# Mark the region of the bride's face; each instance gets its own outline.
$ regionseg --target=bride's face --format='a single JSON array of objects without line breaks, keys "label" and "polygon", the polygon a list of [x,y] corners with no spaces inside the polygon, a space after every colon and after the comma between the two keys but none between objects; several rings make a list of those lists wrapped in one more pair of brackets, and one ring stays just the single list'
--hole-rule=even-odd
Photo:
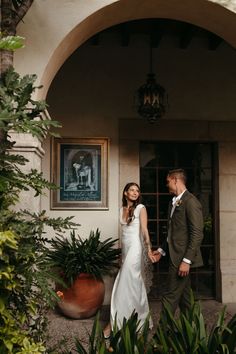
[{"label": "bride's face", "polygon": [[134,185],[130,187],[126,193],[125,191],[125,195],[126,197],[129,201],[133,201],[137,200],[140,194],[140,191],[138,187]]}]

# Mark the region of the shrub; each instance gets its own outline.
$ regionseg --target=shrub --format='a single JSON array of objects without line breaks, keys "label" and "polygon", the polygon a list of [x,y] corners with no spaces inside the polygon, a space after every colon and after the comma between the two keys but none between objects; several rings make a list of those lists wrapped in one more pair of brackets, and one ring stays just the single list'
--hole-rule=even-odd
[{"label": "shrub", "polygon": [[114,247],[117,240],[113,240],[109,238],[103,241],[100,238],[100,232],[97,228],[96,232],[91,231],[89,237],[83,240],[80,236],[76,236],[74,230],[70,234],[70,238],[58,237],[50,241],[50,248],[47,253],[47,258],[49,266],[59,271],[71,285],[75,279],[79,274],[84,273],[92,274],[95,278],[100,279],[105,275],[110,273],[114,268],[118,266],[117,260],[119,259],[121,251]]},{"label": "shrub", "polygon": [[179,318],[175,318],[167,306],[161,318],[155,334],[153,338],[157,353],[174,353],[178,354],[182,353],[195,354],[235,353],[236,343],[236,315],[225,325],[224,320],[226,307],[220,312],[217,320],[208,333],[207,326],[206,326],[199,302],[194,302],[192,298],[192,305],[190,309],[186,314],[181,312]]},{"label": "shrub", "polygon": [[47,248],[47,239],[44,234],[44,226],[49,226],[59,232],[76,226],[69,218],[65,219],[59,218],[47,218],[45,211],[34,213],[27,211],[14,212],[13,205],[18,202],[21,190],[34,190],[36,196],[43,193],[44,188],[56,188],[44,179],[41,173],[33,169],[28,173],[23,173],[20,167],[25,165],[27,161],[23,156],[11,154],[15,143],[10,140],[9,130],[25,133],[29,133],[42,139],[52,126],[58,126],[57,122],[42,119],[46,108],[46,102],[32,100],[31,96],[35,89],[34,83],[36,79],[36,75],[27,75],[22,78],[11,68],[5,73],[0,82],[0,350],[0,354],[13,353],[24,354],[45,353],[45,336],[47,323],[45,313],[47,309],[57,298],[50,286],[49,270],[44,255]]},{"label": "shrub", "polygon": [[77,339],[75,342],[76,352],[82,354],[104,354],[108,353],[121,354],[142,354],[146,353],[173,354],[217,354],[231,354],[236,353],[236,314],[231,318],[227,324],[224,323],[225,312],[226,308],[221,311],[216,322],[208,332],[201,310],[200,303],[193,302],[191,308],[186,314],[181,313],[177,320],[166,305],[164,309],[159,323],[153,336],[148,332],[149,318],[147,318],[143,327],[139,330],[139,323],[137,313],[134,312],[128,320],[124,320],[122,328],[118,329],[115,324],[109,343],[104,339],[98,316],[96,318],[89,338],[88,349]]}]

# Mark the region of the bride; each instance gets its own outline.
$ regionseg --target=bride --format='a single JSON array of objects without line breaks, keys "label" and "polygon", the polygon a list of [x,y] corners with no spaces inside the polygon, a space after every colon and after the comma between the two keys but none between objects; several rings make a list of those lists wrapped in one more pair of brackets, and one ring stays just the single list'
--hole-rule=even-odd
[{"label": "bride", "polygon": [[[128,319],[131,315],[133,311],[137,312],[141,328],[149,312],[149,308],[146,290],[142,274],[143,254],[143,244],[146,245],[149,259],[153,262],[155,262],[152,252],[150,239],[147,224],[147,212],[145,206],[140,203],[140,188],[136,183],[132,182],[126,185],[123,192],[122,201],[122,207],[120,210],[120,219],[122,234],[121,238],[122,252],[122,264],[119,272],[117,276],[113,287],[111,299],[111,307],[110,322],[104,330],[104,337],[109,338],[111,330],[116,319],[117,328],[121,328],[124,318]],[[150,319],[150,327],[152,327],[152,322]]]}]

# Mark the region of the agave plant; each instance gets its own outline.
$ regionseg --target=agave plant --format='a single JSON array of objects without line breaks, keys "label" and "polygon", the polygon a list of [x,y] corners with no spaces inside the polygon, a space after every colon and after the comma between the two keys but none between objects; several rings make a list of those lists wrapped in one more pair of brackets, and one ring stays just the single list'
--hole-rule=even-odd
[{"label": "agave plant", "polygon": [[110,341],[109,351],[113,351],[115,353],[128,353],[133,354],[144,353],[149,354],[153,353],[153,346],[150,340],[149,335],[149,323],[150,315],[148,315],[144,323],[140,329],[140,322],[138,319],[138,315],[134,310],[129,319],[124,319],[121,329],[117,328],[116,320],[113,328],[113,332]]},{"label": "agave plant", "polygon": [[[153,353],[153,345],[149,338],[149,315],[141,329],[137,314],[134,310],[129,319],[124,319],[123,324],[121,329],[118,328],[115,321],[112,334],[110,340],[108,341],[104,339],[102,329],[99,320],[99,314],[97,315],[93,325],[92,331],[89,337],[89,342],[87,347],[84,346],[80,340],[76,339],[75,341],[76,349],[76,353],[83,354],[106,354],[110,353],[119,354],[149,354]],[[66,353],[69,354],[70,352]]]},{"label": "agave plant", "polygon": [[[152,353],[163,354],[231,354],[236,353],[236,315],[234,315],[226,325],[224,321],[226,307],[221,311],[216,322],[208,333],[201,310],[200,303],[194,302],[192,297],[192,306],[186,314],[181,313],[177,320],[167,306],[163,310],[160,321],[153,336],[149,331],[149,315],[141,329],[137,313],[133,312],[129,319],[124,319],[122,327],[119,329],[115,323],[109,342],[104,339],[102,329],[99,320],[99,314],[97,315],[87,344],[85,345],[78,339],[75,340],[75,353],[84,354],[106,354],[110,353],[119,354],[150,354]],[[69,351],[62,354],[69,354],[72,352]]]},{"label": "agave plant", "polygon": [[193,302],[192,298],[192,305],[190,309],[186,314],[181,313],[178,319],[175,318],[166,304],[163,314],[162,312],[160,323],[153,338],[155,348],[157,353],[167,354],[171,353],[180,354],[211,354],[215,353],[224,354],[229,354],[236,353],[236,315],[234,315],[227,325],[224,322],[226,307],[219,313],[217,322],[212,327],[209,334],[204,319],[199,302]]},{"label": "agave plant", "polygon": [[46,257],[50,266],[63,274],[63,277],[67,280],[69,284],[72,284],[76,277],[83,273],[92,274],[95,278],[100,279],[105,275],[110,273],[114,268],[118,267],[118,260],[122,251],[114,246],[118,240],[109,238],[103,241],[100,240],[100,232],[97,228],[96,232],[92,231],[87,239],[83,239],[79,236],[75,236],[75,230],[71,231],[69,239],[63,236],[59,236],[50,241],[51,245]]}]

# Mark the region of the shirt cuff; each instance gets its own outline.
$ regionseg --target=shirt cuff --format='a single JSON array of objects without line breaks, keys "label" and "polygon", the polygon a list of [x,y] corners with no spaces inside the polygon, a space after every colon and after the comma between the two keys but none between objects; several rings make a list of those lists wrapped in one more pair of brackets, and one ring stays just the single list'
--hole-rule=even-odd
[{"label": "shirt cuff", "polygon": [[187,263],[188,264],[192,264],[191,260],[184,258],[183,257],[183,262]]},{"label": "shirt cuff", "polygon": [[160,254],[161,253],[162,256],[165,256],[166,254],[166,253],[162,248],[158,248],[157,250]]}]

